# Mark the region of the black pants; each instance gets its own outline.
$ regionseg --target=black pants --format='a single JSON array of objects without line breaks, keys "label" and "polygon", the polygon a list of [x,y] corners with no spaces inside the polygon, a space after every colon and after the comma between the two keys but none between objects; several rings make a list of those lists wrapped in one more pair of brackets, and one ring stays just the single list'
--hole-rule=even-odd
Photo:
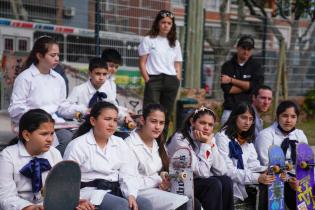
[{"label": "black pants", "polygon": [[204,178],[198,178],[194,180],[194,184],[195,196],[199,201],[204,209],[205,210],[234,210],[233,189],[233,185],[232,181],[229,177],[225,176],[212,176],[214,177]]},{"label": "black pants", "polygon": [[289,182],[285,182],[284,191],[284,198],[286,206],[291,210],[296,210],[297,206],[296,201],[296,191],[293,190],[288,183]]},{"label": "black pants", "polygon": [[179,86],[180,83],[176,76],[172,76],[164,74],[159,74],[161,75],[151,75],[149,80],[145,85],[143,104],[143,108],[144,107],[148,104],[153,103],[158,103],[162,105],[166,110],[167,111],[166,116],[165,129],[164,134],[167,134],[167,131],[170,119],[170,116],[172,112]]}]

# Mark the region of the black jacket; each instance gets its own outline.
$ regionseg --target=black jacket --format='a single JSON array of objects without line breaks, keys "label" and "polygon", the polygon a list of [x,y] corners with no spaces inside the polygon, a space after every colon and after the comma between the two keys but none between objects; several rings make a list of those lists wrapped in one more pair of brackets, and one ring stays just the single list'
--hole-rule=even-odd
[{"label": "black jacket", "polygon": [[239,80],[250,81],[250,87],[248,91],[242,92],[238,94],[230,94],[229,92],[232,86],[231,84],[221,84],[221,87],[224,93],[224,102],[223,107],[228,110],[232,110],[233,106],[241,102],[246,102],[251,103],[251,94],[254,89],[263,84],[264,80],[264,73],[263,69],[260,64],[250,57],[246,63],[241,67],[237,62],[237,58],[235,54],[232,59],[224,63],[221,70],[221,74],[224,74]]}]

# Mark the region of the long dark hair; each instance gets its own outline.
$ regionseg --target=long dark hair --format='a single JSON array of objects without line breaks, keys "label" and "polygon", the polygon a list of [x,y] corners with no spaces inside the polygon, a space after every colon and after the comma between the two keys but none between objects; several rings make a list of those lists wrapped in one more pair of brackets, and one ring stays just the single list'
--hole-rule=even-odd
[{"label": "long dark hair", "polygon": [[24,70],[30,67],[33,63],[36,65],[37,65],[39,61],[37,57],[36,58],[37,53],[41,54],[43,57],[48,51],[50,46],[51,46],[54,44],[58,45],[58,43],[52,38],[48,36],[43,36],[39,38],[35,41],[35,42],[32,49],[23,66],[23,70]]},{"label": "long dark hair", "polygon": [[[32,109],[23,114],[19,122],[19,138],[24,144],[26,141],[22,134],[25,130],[31,133],[39,128],[42,123],[51,122],[51,123],[55,123],[55,122],[51,115],[45,111],[41,109]],[[17,143],[18,138],[16,138],[9,144],[11,145]]]},{"label": "long dark hair", "polygon": [[[163,165],[162,171],[168,171],[169,163],[169,161],[167,153],[165,149],[165,138],[163,132],[162,132],[158,138],[156,140],[158,144],[159,148],[159,155],[162,161],[162,165]],[[142,116],[146,122],[147,117],[153,112],[156,111],[160,111],[166,115],[166,111],[164,107],[162,105],[158,104],[148,104],[148,105],[144,107]]]},{"label": "long dark hair", "polygon": [[93,127],[90,122],[90,118],[93,117],[96,119],[101,114],[102,110],[107,109],[112,109],[116,111],[118,114],[118,108],[113,104],[109,102],[103,101],[99,101],[101,102],[98,102],[94,105],[93,106],[89,115],[87,117],[86,115],[85,121],[79,128],[73,136],[73,140],[74,139],[86,133]]},{"label": "long dark hair", "polygon": [[172,26],[170,32],[167,34],[167,38],[169,42],[170,47],[175,47],[176,43],[176,30],[175,17],[173,13],[167,10],[161,10],[156,16],[154,21],[150,30],[147,34],[148,35],[153,38],[158,36],[159,32],[159,21],[164,18],[167,17],[171,18],[172,22]]},{"label": "long dark hair", "polygon": [[[225,130],[226,135],[231,139],[235,139],[237,136],[237,134],[241,135],[241,137],[245,139],[247,142],[251,142],[255,137],[255,113],[253,108],[250,104],[246,103],[240,103],[236,105],[236,106],[232,111],[227,121],[222,127],[220,130],[220,132]],[[253,117],[253,122],[249,130],[241,133],[238,132],[238,128],[236,123],[237,119],[238,116],[247,112],[248,110]]]},{"label": "long dark hair", "polygon": [[[191,126],[191,121],[196,122],[197,120],[198,119],[207,114],[213,117],[215,123],[216,119],[216,115],[214,111],[211,109],[203,106],[197,109],[188,116],[185,121],[182,129],[179,130],[180,134],[181,132],[183,136],[182,138],[188,140],[193,149],[195,149],[195,147],[194,140],[191,138],[190,134]],[[173,137],[175,133],[168,139],[170,140],[166,143],[168,144],[172,141],[172,137]]]}]

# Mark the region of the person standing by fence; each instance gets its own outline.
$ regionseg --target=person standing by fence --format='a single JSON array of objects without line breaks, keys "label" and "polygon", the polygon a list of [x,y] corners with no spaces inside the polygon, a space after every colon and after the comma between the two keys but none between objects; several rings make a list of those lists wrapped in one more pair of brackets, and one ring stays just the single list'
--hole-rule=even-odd
[{"label": "person standing by fence", "polygon": [[167,132],[170,116],[172,112],[181,78],[181,69],[182,57],[180,45],[176,37],[175,15],[171,12],[166,10],[161,10],[156,16],[151,29],[148,33],[148,35],[144,37],[138,49],[140,58],[139,63],[140,70],[145,82],[145,86],[143,103],[143,107],[151,103],[159,103],[167,110],[165,128],[164,133],[167,134]]},{"label": "person standing by fence", "polygon": [[233,107],[241,102],[251,103],[251,94],[254,89],[263,84],[264,80],[264,73],[263,69],[252,57],[252,51],[254,47],[254,39],[249,35],[243,35],[239,40],[237,46],[237,51],[236,55],[232,57],[232,59],[224,63],[222,67],[221,74],[221,87],[224,93],[224,101],[223,105],[224,109],[223,113],[221,117],[221,125],[223,125],[228,119]]}]

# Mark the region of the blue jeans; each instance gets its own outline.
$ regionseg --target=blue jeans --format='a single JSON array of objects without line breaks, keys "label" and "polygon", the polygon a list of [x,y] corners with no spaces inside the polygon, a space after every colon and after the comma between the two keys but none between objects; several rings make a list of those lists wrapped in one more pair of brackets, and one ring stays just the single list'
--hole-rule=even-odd
[{"label": "blue jeans", "polygon": [[[124,198],[113,195],[107,192],[102,201],[102,202],[99,207],[99,210],[130,210],[128,202],[128,200]],[[153,208],[153,207],[150,201],[140,196],[138,196],[136,200],[137,201],[138,209],[141,210],[152,210]]]}]

